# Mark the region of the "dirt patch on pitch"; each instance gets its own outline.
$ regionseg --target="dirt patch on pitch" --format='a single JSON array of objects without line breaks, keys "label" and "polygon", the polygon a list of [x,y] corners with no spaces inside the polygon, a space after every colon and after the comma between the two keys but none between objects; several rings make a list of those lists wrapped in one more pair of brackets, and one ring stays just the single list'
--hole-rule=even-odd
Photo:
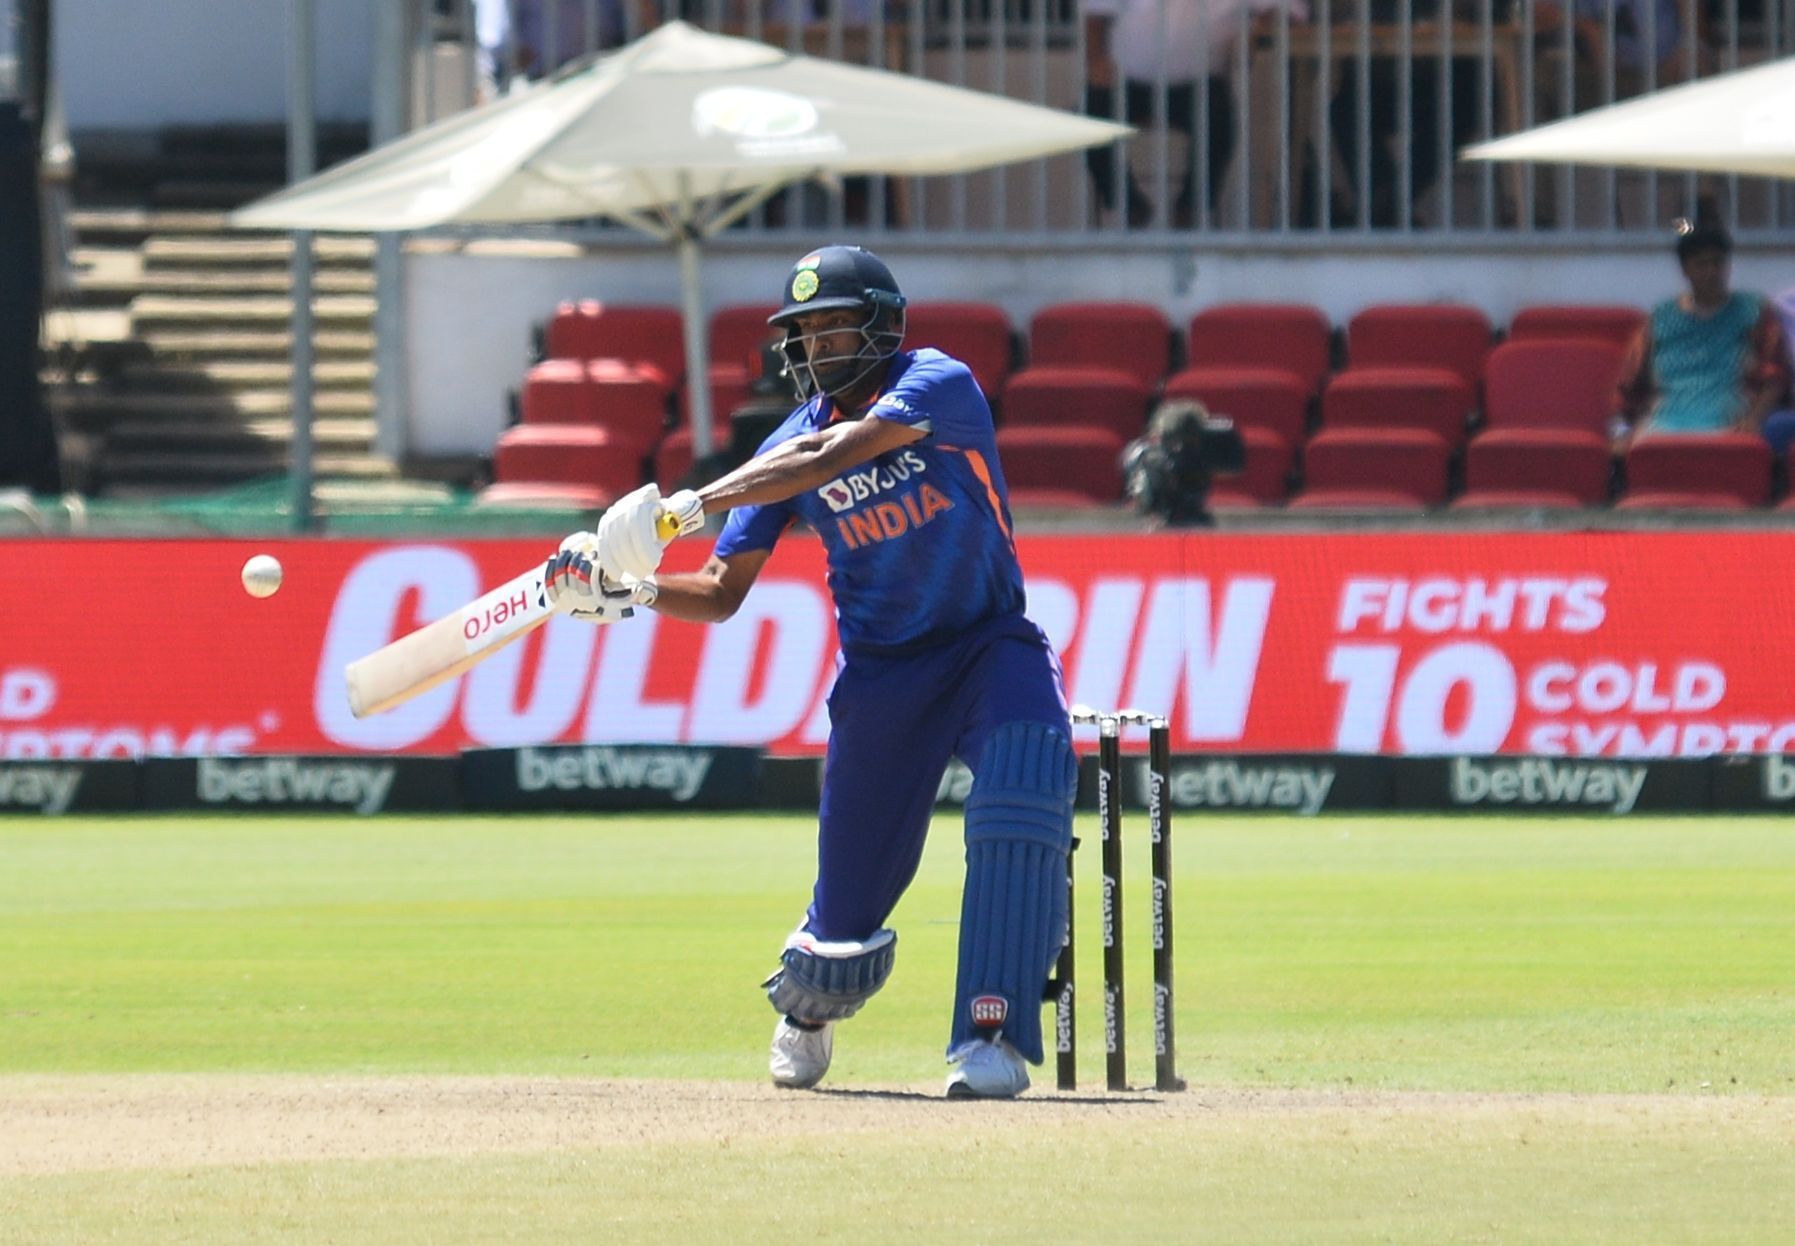
[{"label": "dirt patch on pitch", "polygon": [[1271,1116],[1310,1115],[1318,1128],[1342,1113],[1362,1123],[1423,1113],[1467,1123],[1493,1117],[1568,1117],[1599,1125],[1707,1122],[1795,1132],[1795,1098],[1497,1095],[1208,1090],[1170,1096],[1036,1093],[1014,1103],[952,1103],[939,1097],[938,1085],[799,1093],[743,1083],[436,1077],[98,1075],[0,1077],[0,1176],[150,1168],[559,1151],[768,1137],[811,1138],[867,1132],[917,1132],[964,1128],[970,1117],[1031,1128],[1138,1120],[1141,1113],[1206,1129],[1250,1131]]}]

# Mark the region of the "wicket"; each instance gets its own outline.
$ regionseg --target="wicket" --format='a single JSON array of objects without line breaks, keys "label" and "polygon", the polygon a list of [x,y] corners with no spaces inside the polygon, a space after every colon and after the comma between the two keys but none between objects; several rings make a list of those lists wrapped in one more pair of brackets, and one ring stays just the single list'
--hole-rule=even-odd
[{"label": "wicket", "polygon": [[[1151,843],[1151,895],[1154,1004],[1155,1090],[1168,1092],[1186,1089],[1177,1074],[1173,1006],[1173,918],[1170,851],[1170,748],[1168,720],[1136,710],[1103,713],[1082,705],[1071,708],[1073,723],[1094,723],[1099,727],[1098,803],[1101,840],[1103,992],[1107,1090],[1127,1090],[1121,829],[1123,804],[1120,733],[1124,725],[1146,725],[1149,730],[1149,783],[1147,808]],[[1076,838],[1068,862],[1067,931],[1048,992],[1055,1005],[1057,1086],[1063,1090],[1076,1089],[1075,924]]]}]

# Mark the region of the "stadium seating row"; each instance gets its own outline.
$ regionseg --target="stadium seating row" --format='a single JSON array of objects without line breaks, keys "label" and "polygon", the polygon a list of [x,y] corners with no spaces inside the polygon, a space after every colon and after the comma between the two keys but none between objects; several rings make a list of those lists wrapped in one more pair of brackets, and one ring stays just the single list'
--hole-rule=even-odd
[{"label": "stadium seating row", "polygon": [[[1755,506],[1769,501],[1774,463],[1757,438],[1722,438],[1639,444],[1616,472],[1608,428],[1623,350],[1644,319],[1639,309],[1604,305],[1532,307],[1516,315],[1501,342],[1483,312],[1460,305],[1381,305],[1354,315],[1339,342],[1321,311],[1304,305],[1236,304],[1208,309],[1191,318],[1181,341],[1160,309],[1146,303],[1066,303],[1044,309],[1028,325],[1029,366],[1014,371],[1016,338],[1001,307],[976,303],[923,303],[912,306],[907,345],[937,345],[967,361],[999,413],[1001,453],[1018,504],[1089,505],[1121,499],[1120,453],[1161,399],[1191,398],[1237,421],[1248,446],[1245,475],[1218,484],[1215,506],[1422,507],[1572,507],[1605,505],[1618,479],[1626,482],[1622,505]],[[679,314],[672,308],[580,304],[561,306],[542,335],[543,360],[530,370],[518,400],[521,423],[505,432],[495,452],[494,500],[535,496],[598,508],[651,475],[670,483],[692,466],[691,434],[674,416],[685,377]],[[726,413],[746,401],[767,335],[765,306],[722,308],[711,321],[713,410]]]}]

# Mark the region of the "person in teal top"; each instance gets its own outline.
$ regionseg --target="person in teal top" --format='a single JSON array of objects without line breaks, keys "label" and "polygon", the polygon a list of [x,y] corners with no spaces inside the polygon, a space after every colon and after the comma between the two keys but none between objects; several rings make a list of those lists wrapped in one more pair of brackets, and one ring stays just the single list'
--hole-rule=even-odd
[{"label": "person in teal top", "polygon": [[1779,455],[1795,440],[1795,412],[1785,410],[1791,375],[1789,352],[1775,305],[1758,293],[1730,290],[1731,238],[1724,229],[1705,224],[1684,230],[1676,242],[1676,255],[1690,288],[1683,294],[1656,306],[1632,345],[1620,376],[1618,411],[1629,427],[1623,441],[1643,436],[1738,431],[1761,432]]}]

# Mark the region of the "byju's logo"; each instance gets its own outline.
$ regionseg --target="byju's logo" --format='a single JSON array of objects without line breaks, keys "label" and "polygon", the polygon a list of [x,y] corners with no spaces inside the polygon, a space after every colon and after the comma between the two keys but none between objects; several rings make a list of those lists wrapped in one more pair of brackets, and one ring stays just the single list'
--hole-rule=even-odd
[{"label": "byju's logo", "polygon": [[850,510],[857,504],[890,490],[926,470],[925,460],[915,450],[908,450],[884,464],[877,464],[829,482],[816,491],[832,512],[841,513]]},{"label": "byju's logo", "polygon": [[819,490],[819,494],[832,511],[839,513],[851,508],[854,501],[853,491],[843,481],[837,480],[829,483]]}]

